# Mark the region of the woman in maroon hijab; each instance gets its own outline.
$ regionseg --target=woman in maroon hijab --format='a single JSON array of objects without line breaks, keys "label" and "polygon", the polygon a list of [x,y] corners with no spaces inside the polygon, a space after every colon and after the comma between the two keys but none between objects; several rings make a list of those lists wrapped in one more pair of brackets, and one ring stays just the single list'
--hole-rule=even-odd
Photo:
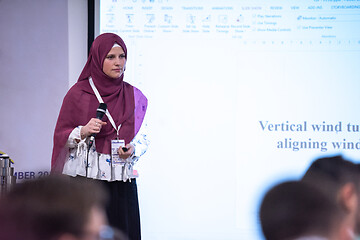
[{"label": "woman in maroon hijab", "polygon": [[[68,92],[63,101],[54,134],[54,144],[51,167],[53,173],[62,173],[74,177],[85,177],[102,181],[109,190],[111,196],[107,211],[110,224],[124,231],[131,240],[140,240],[140,221],[136,182],[137,172],[133,168],[136,161],[147,149],[148,141],[144,132],[145,125],[143,122],[147,107],[147,100],[140,90],[123,81],[127,55],[126,45],[120,37],[111,33],[106,33],[97,37],[93,42],[87,62],[77,82]],[[96,117],[99,103],[104,103],[108,106],[106,113],[101,120]],[[95,139],[91,144],[89,139],[96,134]],[[92,189],[83,189],[89,191]]]}]

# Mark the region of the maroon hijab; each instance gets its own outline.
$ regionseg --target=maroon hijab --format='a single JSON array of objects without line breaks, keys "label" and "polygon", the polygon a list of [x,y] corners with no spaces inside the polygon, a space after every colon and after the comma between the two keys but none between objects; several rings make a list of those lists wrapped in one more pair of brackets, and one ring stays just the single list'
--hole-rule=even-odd
[{"label": "maroon hijab", "polygon": [[[143,121],[147,107],[147,99],[138,89],[123,81],[124,74],[116,79],[107,76],[102,70],[104,59],[115,43],[119,44],[123,49],[127,59],[127,49],[125,44],[119,36],[111,33],[104,33],[96,38],[93,42],[87,62],[77,82],[68,92],[64,98],[55,130],[54,137],[54,145],[52,157],[52,171],[61,172],[64,166],[66,154],[68,150],[65,145],[72,130],[78,126],[85,126],[91,118],[95,117],[99,103],[89,83],[88,79],[91,75],[95,85],[115,122],[117,127],[122,124],[119,134],[119,139],[124,139],[127,144],[133,139],[139,130]],[[111,140],[116,138],[116,132],[105,114],[103,120],[108,123],[102,127],[101,132],[96,135],[95,142],[97,152],[105,154],[110,154]]]}]

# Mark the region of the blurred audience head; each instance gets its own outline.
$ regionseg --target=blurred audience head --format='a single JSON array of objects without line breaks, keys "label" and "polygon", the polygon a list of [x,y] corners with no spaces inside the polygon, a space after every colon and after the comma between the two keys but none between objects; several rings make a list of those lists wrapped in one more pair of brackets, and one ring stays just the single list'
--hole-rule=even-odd
[{"label": "blurred audience head", "polygon": [[350,227],[356,234],[360,234],[360,209],[358,205],[360,204],[360,193],[359,189],[360,181],[359,168],[353,162],[346,160],[341,156],[339,156],[320,158],[315,160],[310,166],[304,175],[302,181],[310,184],[316,187],[323,192],[329,197],[336,201],[339,206],[347,215],[346,221],[347,221]]},{"label": "blurred audience head", "polygon": [[2,240],[86,240],[115,239],[113,230],[106,226],[107,221],[104,209],[107,198],[107,193],[98,185],[93,181],[85,179],[78,179],[70,181],[69,177],[57,175],[50,176],[27,181],[18,184],[0,199],[0,232]]},{"label": "blurred audience head", "polygon": [[322,237],[331,240],[343,240],[347,239],[348,233],[346,233],[342,223],[344,216],[344,212],[339,208],[337,204],[316,188],[306,183],[297,181],[288,181],[277,185],[272,188],[265,194],[260,207],[260,221],[262,230],[264,235],[267,240],[288,240],[297,239],[303,237]]}]

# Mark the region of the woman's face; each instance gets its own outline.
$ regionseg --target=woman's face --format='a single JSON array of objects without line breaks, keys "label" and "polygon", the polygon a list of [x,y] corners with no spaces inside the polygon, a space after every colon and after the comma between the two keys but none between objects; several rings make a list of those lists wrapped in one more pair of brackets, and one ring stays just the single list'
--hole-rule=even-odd
[{"label": "woman's face", "polygon": [[108,76],[112,78],[118,78],[123,74],[126,61],[125,54],[122,48],[123,47],[118,47],[116,46],[111,49],[105,58],[105,59],[103,63],[103,72]]}]

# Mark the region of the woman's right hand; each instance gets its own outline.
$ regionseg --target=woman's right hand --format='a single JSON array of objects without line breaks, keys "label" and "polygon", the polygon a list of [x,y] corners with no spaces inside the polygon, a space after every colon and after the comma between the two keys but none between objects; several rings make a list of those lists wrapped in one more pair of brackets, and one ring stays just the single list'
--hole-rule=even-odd
[{"label": "woman's right hand", "polygon": [[99,119],[95,118],[91,118],[89,122],[84,126],[81,129],[80,136],[81,134],[81,139],[83,139],[89,136],[94,133],[96,134],[100,132],[102,126],[107,124],[107,123],[102,121]]}]

